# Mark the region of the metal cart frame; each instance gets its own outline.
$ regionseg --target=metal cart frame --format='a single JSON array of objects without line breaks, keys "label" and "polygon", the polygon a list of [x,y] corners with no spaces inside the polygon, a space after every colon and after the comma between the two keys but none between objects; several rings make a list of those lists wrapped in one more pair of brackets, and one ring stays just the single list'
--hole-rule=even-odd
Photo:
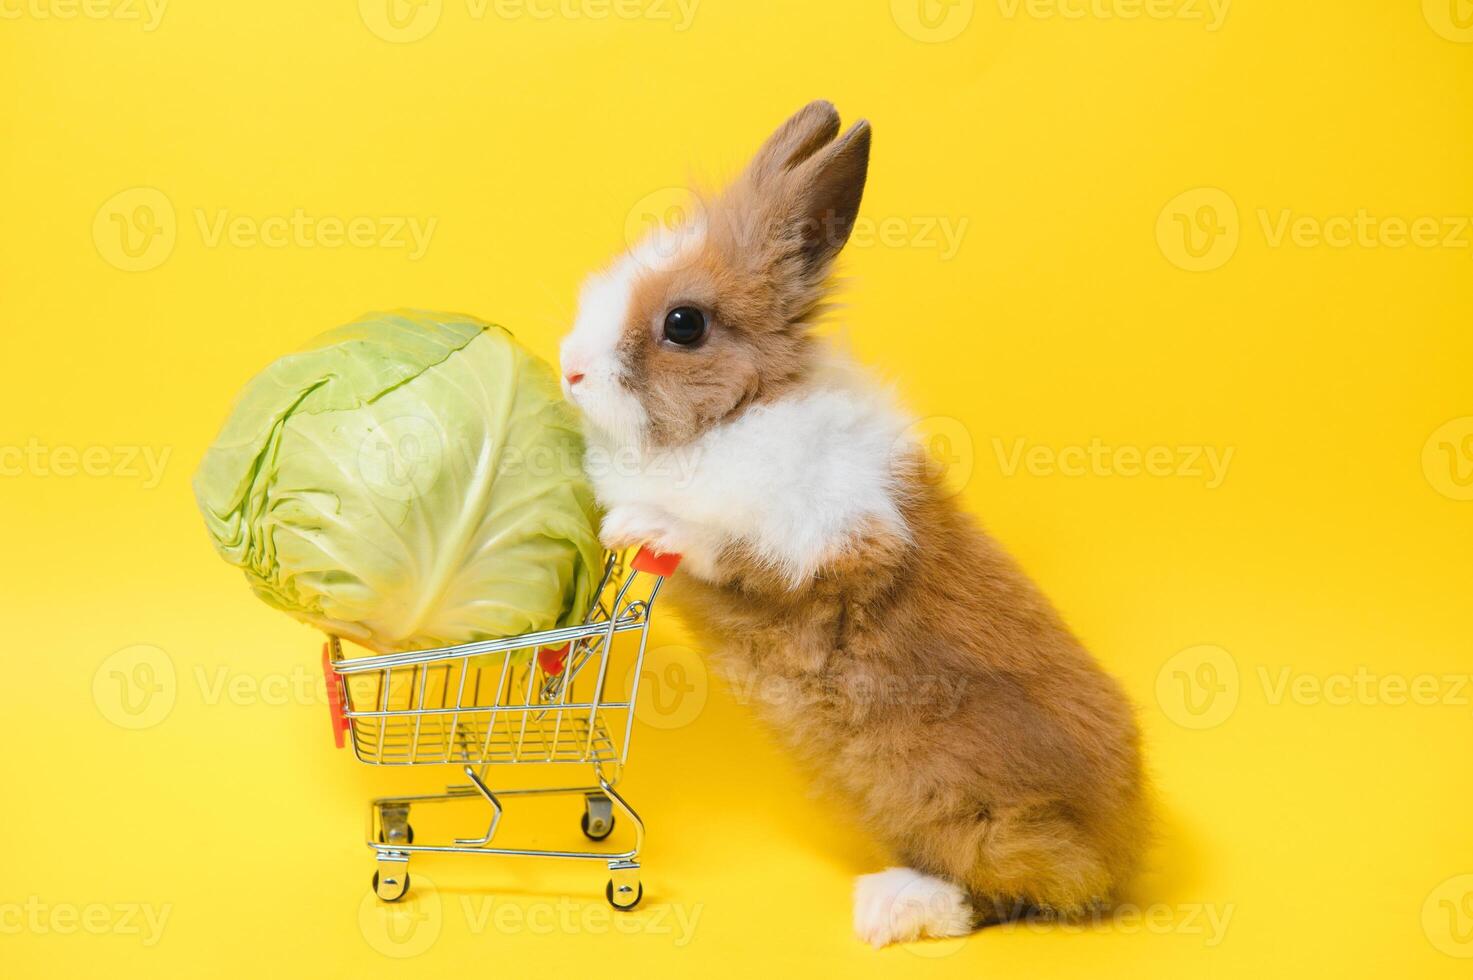
[{"label": "metal cart frame", "polygon": [[[337,746],[350,742],[359,761],[378,766],[450,765],[458,767],[468,782],[448,785],[444,793],[384,797],[371,801],[366,842],[375,854],[374,891],[382,901],[399,901],[410,888],[410,856],[422,853],[537,857],[606,862],[610,875],[604,896],[618,910],[632,909],[643,896],[638,857],[646,838],[643,821],[616,789],[628,754],[653,608],[664,578],[673,572],[680,558],[641,550],[633,556],[610,555],[584,624],[518,636],[421,651],[346,659],[339,637],[330,636],[322,654]],[[612,834],[617,816],[629,821],[636,838],[626,850],[554,850],[492,846],[508,798],[581,794],[584,805],[581,830],[593,843]],[[412,807],[478,798],[491,807],[485,832],[444,843],[417,843],[409,820]],[[573,766],[590,777],[565,786],[491,789],[487,781],[492,766]],[[633,633],[637,648],[628,698],[611,699],[606,685],[617,638]]]}]

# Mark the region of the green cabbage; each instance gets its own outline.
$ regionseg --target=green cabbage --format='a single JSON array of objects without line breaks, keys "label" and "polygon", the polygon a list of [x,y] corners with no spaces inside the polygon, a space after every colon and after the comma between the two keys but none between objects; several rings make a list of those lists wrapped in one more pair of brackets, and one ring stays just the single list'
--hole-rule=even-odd
[{"label": "green cabbage", "polygon": [[499,638],[581,622],[602,567],[596,504],[581,467],[583,442],[574,412],[562,399],[552,369],[518,345],[505,329],[461,315],[400,312],[370,315],[320,336],[300,351],[276,361],[247,385],[195,475],[194,492],[218,554],[243,570],[256,596],[307,623],[381,653]]}]

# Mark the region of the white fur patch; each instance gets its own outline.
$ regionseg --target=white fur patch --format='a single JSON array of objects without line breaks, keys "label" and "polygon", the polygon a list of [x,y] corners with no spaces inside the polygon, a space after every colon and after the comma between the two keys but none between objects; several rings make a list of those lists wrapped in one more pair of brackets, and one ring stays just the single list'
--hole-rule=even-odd
[{"label": "white fur patch", "polygon": [[[627,258],[605,271],[589,277],[582,291],[574,329],[563,342],[561,352],[564,392],[588,417],[596,419],[622,439],[640,439],[648,424],[648,418],[643,406],[624,384],[625,370],[616,352],[624,329],[634,282],[641,269]],[[571,374],[583,374],[583,379],[571,386],[566,378]]]},{"label": "white fur patch", "polygon": [[925,938],[941,938],[967,935],[973,931],[973,912],[963,890],[953,883],[906,868],[895,867],[882,872],[861,876],[855,882],[854,926],[857,937],[877,948],[896,942],[907,942]]},{"label": "white fur patch", "polygon": [[[661,228],[609,268],[589,277],[582,288],[575,325],[560,348],[564,394],[579,406],[586,416],[623,442],[637,443],[648,429],[648,416],[640,402],[625,386],[626,369],[618,355],[618,346],[625,330],[634,286],[642,273],[668,271],[689,260],[704,242],[704,223],[697,223],[674,229]],[[569,374],[583,374],[583,380],[571,386],[566,379]]]},{"label": "white fur patch", "polygon": [[806,388],[771,403],[759,404],[679,448],[650,450],[601,426],[590,426],[587,467],[601,503],[609,512],[605,535],[611,545],[632,543],[622,539],[633,527],[656,535],[665,547],[685,555],[688,570],[701,577],[714,578],[716,556],[726,544],[739,542],[798,586],[847,545],[856,531],[873,522],[904,536],[907,532],[898,504],[897,457],[914,445],[908,433],[910,419],[898,410],[890,393],[845,359],[833,355]]}]

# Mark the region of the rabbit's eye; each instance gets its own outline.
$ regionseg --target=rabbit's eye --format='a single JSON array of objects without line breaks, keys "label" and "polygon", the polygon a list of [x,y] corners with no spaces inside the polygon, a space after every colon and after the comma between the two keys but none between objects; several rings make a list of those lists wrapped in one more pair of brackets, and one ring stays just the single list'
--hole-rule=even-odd
[{"label": "rabbit's eye", "polygon": [[670,311],[665,318],[664,335],[669,342],[681,346],[689,347],[698,344],[705,338],[707,331],[707,321],[705,315],[698,309],[691,307],[680,307]]}]

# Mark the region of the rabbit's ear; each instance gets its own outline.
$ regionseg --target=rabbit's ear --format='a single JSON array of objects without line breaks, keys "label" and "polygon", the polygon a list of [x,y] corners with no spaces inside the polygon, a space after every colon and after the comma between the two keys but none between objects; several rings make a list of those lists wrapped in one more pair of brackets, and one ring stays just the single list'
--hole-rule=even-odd
[{"label": "rabbit's ear", "polygon": [[871,146],[871,126],[862,120],[849,129],[844,135],[815,154],[790,175],[791,190],[789,219],[798,229],[804,258],[812,271],[822,273],[847,243],[856,222],[866,182]]},{"label": "rabbit's ear", "polygon": [[764,144],[747,169],[747,175],[754,183],[761,185],[792,170],[835,139],[840,129],[840,116],[832,103],[820,100],[809,104],[784,123]]}]

